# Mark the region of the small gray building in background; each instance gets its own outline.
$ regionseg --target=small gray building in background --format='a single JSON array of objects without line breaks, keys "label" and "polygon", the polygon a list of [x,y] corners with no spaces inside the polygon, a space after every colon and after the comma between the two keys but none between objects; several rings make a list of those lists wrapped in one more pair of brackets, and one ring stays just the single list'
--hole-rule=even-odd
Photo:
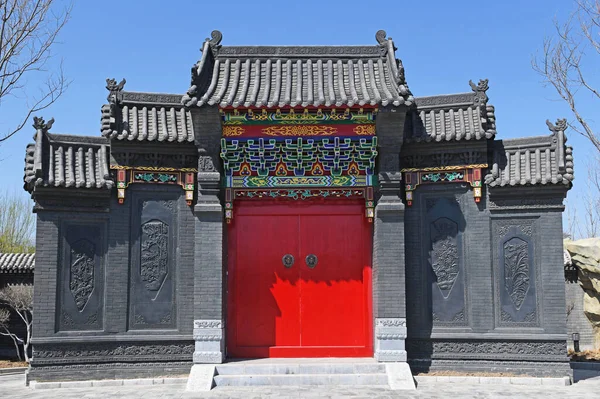
[{"label": "small gray building in background", "polygon": [[[33,285],[33,276],[35,265],[35,254],[17,253],[0,253],[0,290],[8,286],[20,284]],[[14,343],[9,336],[0,336],[0,359],[13,359],[18,357],[15,351]],[[22,338],[26,337],[26,328],[19,316],[12,313],[8,330]]]},{"label": "small gray building in background", "polygon": [[[32,379],[55,380],[187,373],[193,363],[219,363],[246,353],[249,357],[352,356],[353,352],[385,362],[408,362],[414,371],[438,370],[507,371],[537,375],[565,375],[569,372],[562,251],[562,203],[573,182],[573,150],[566,145],[566,121],[548,122],[549,135],[515,139],[497,137],[495,111],[488,97],[488,80],[482,80],[463,93],[425,97],[413,96],[392,40],[381,30],[372,46],[221,46],[222,34],[216,30],[203,46],[201,59],[192,69],[191,88],[176,95],[124,91],[125,81],[107,80],[108,102],[101,106],[101,135],[78,136],[51,133],[52,121],[35,118],[35,141],[26,149],[25,188],[34,198],[37,221]],[[365,260],[351,276],[349,253],[359,247]],[[328,324],[332,317],[350,328],[338,331]]]}]

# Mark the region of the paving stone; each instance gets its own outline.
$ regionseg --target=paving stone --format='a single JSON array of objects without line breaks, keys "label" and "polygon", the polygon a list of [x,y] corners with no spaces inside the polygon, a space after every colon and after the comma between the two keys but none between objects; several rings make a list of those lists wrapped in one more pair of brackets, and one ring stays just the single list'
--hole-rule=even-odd
[{"label": "paving stone", "polygon": [[122,386],[123,384],[123,380],[93,380],[89,382],[91,382],[92,386],[96,387],[109,386]]},{"label": "paving stone", "polygon": [[516,385],[542,385],[542,380],[541,378],[529,377],[511,377],[511,384]]},{"label": "paving stone", "polygon": [[153,385],[153,379],[127,379],[122,381],[124,386],[133,385]]},{"label": "paving stone", "polygon": [[66,381],[60,383],[60,388],[85,388],[92,387],[92,381]]}]

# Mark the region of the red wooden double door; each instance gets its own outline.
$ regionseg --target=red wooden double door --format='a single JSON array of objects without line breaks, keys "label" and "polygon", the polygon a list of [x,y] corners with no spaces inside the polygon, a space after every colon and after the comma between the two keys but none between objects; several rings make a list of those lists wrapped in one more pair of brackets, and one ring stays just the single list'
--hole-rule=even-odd
[{"label": "red wooden double door", "polygon": [[364,219],[364,201],[330,201],[312,202],[290,201],[259,201],[236,202],[234,218],[228,233],[228,290],[227,353],[229,357],[340,357],[373,356],[371,307],[371,225]]}]

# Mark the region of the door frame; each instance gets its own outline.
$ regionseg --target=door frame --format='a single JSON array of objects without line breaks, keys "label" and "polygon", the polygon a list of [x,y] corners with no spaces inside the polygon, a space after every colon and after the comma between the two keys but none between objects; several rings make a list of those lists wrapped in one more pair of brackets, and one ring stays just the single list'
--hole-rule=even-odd
[{"label": "door frame", "polygon": [[[347,214],[349,209],[345,205],[355,206],[360,204],[363,210],[362,214],[365,218],[365,201],[360,199],[347,199],[313,198],[300,201],[282,198],[284,199],[248,199],[236,200],[235,213],[232,223],[227,225],[227,230],[224,235],[227,243],[227,268],[225,272],[226,283],[225,300],[226,311],[225,330],[225,357],[231,357],[229,350],[230,343],[236,342],[236,330],[228,328],[229,322],[234,320],[236,313],[236,306],[233,293],[235,289],[235,277],[237,249],[237,234],[233,234],[235,227],[235,220],[240,216],[244,216],[244,210],[251,209],[255,212],[247,213],[258,216],[297,215],[298,211],[297,205],[300,204],[308,208],[314,205],[326,205],[330,207],[327,214]],[[373,228],[371,223],[368,229],[361,229],[363,244],[363,264],[367,266],[362,269],[363,281],[365,316],[365,331],[366,347],[349,347],[331,348],[307,347],[303,357],[373,357],[374,351],[372,273]],[[293,353],[299,347],[289,347],[289,351],[284,347],[278,347],[277,353],[266,356],[256,356],[257,358],[296,357]],[[294,204],[294,208],[281,206],[286,204]],[[238,213],[242,208],[242,214]],[[241,202],[245,205],[240,207]]]}]

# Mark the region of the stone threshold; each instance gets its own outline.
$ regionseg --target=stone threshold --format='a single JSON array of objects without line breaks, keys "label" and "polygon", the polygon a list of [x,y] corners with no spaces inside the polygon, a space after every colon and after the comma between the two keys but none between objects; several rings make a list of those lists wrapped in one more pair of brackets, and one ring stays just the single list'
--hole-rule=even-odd
[{"label": "stone threshold", "polygon": [[500,384],[521,385],[534,386],[538,385],[551,386],[566,386],[571,385],[571,380],[569,376],[561,377],[496,377],[474,376],[413,376],[417,383],[418,384],[450,383],[465,384]]}]

